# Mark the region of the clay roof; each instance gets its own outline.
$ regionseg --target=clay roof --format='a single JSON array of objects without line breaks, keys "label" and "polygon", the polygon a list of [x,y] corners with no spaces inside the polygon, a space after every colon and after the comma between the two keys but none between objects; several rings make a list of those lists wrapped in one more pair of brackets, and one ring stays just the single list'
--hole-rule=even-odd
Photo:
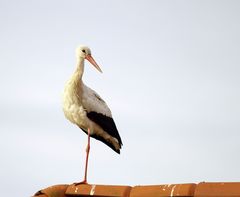
[{"label": "clay roof", "polygon": [[177,184],[157,185],[135,186],[127,186],[101,185],[87,184],[77,185],[77,186],[73,184],[69,185],[57,185],[46,188],[41,190],[37,192],[34,196],[41,197],[59,197],[82,196],[87,196],[123,197],[174,197],[178,196],[191,197],[240,197],[240,182],[202,182],[197,184],[193,183],[183,184]]}]

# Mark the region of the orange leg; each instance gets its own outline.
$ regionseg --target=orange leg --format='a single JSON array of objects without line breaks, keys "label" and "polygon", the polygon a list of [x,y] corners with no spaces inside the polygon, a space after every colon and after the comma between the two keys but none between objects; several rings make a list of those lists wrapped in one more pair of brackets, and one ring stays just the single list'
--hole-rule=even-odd
[{"label": "orange leg", "polygon": [[75,183],[75,185],[83,184],[87,184],[87,175],[88,165],[88,161],[90,149],[90,130],[88,127],[88,141],[86,149],[86,156],[85,165],[85,169],[84,180],[78,183]]}]

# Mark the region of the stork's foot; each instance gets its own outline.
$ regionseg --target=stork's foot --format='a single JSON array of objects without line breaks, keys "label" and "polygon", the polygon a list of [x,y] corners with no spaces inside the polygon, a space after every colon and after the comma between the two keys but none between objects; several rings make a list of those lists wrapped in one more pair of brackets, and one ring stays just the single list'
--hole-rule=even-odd
[{"label": "stork's foot", "polygon": [[83,184],[88,184],[86,180],[83,180],[83,181],[76,183],[74,183],[75,186]]}]

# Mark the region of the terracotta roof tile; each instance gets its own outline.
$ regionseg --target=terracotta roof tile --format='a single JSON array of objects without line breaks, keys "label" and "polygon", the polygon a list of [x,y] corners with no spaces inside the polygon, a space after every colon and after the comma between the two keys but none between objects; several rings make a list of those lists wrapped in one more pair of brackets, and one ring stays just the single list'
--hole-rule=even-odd
[{"label": "terracotta roof tile", "polygon": [[101,196],[110,197],[114,196],[115,197],[126,197],[130,196],[128,195],[131,189],[131,187],[129,186],[120,186],[102,185],[97,185],[81,184],[76,186],[73,184],[74,185],[70,185],[66,191],[66,194],[69,195],[82,195],[97,196]]},{"label": "terracotta roof tile", "polygon": [[57,185],[49,187],[45,189],[43,189],[41,190],[34,194],[36,195],[33,196],[42,197],[66,197],[65,193],[67,188],[68,188],[69,185]]},{"label": "terracotta roof tile", "polygon": [[134,186],[131,192],[130,197],[146,197],[146,196],[150,197],[154,197],[179,196],[186,196],[184,197],[193,196],[194,194],[194,190],[196,186],[196,184],[170,184],[166,185],[162,185],[144,186]]},{"label": "terracotta roof tile", "polygon": [[201,184],[200,182],[196,188],[194,197],[195,196],[196,197],[240,197],[240,182],[231,182],[213,183],[202,182]]}]

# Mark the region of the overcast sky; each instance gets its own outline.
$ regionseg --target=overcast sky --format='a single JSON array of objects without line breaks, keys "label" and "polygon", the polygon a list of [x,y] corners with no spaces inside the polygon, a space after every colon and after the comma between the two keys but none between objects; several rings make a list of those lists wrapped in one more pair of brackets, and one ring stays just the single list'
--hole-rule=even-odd
[{"label": "overcast sky", "polygon": [[84,80],[87,85],[98,92],[109,105],[123,141],[123,148],[120,156],[101,142],[92,139],[89,168],[89,183],[100,184],[120,184],[127,185],[181,183],[207,181],[240,181],[240,156],[240,76],[240,1],[203,1],[160,1],[155,0],[117,1],[104,0],[86,1],[79,0],[61,1],[0,0],[0,110],[0,178],[1,196],[9,197],[18,196],[29,196],[42,188],[58,184],[69,184],[82,180],[84,171],[85,147],[88,138],[82,131],[65,119],[62,111],[61,96],[64,85],[75,69],[75,48],[82,43],[89,46],[95,59],[104,71],[102,75],[87,62],[85,66]]}]

